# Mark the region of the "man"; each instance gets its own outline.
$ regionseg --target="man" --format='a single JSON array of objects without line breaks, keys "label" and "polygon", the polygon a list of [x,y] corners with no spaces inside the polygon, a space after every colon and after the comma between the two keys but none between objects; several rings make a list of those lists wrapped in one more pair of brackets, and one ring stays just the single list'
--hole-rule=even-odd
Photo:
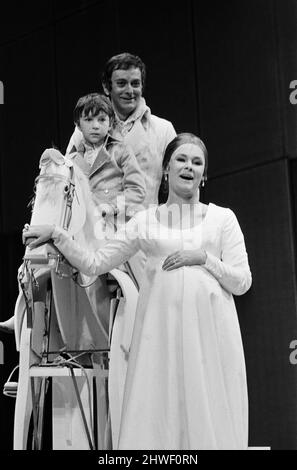
[{"label": "man", "polygon": [[[132,148],[145,178],[146,192],[142,207],[146,208],[151,204],[158,204],[158,194],[162,176],[162,162],[164,153],[168,143],[177,135],[171,122],[151,114],[150,108],[146,104],[143,94],[146,76],[146,66],[138,56],[127,53],[121,53],[110,58],[106,64],[102,76],[102,86],[105,93],[110,98],[115,114],[114,122],[110,132],[112,137],[122,140]],[[143,252],[139,252],[129,261],[138,284],[142,277],[142,272],[145,261]],[[65,153],[76,151],[82,139],[82,134],[76,126]]]},{"label": "man", "polygon": [[[145,84],[146,72],[145,65],[139,57],[128,53],[122,53],[112,57],[107,61],[102,76],[102,84],[105,94],[110,97],[115,114],[115,118],[111,132],[113,137],[121,139],[132,147],[146,180],[146,196],[142,206],[146,207],[152,203],[158,203],[158,192],[162,175],[162,160],[167,144],[177,135],[171,122],[152,114],[143,97],[143,92]],[[82,137],[80,131],[76,128],[67,147],[67,153],[77,149]]]}]

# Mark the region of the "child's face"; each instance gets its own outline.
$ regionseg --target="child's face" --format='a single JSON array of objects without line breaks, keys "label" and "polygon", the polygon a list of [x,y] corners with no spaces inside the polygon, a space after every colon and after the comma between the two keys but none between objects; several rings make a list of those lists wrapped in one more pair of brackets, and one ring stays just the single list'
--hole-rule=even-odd
[{"label": "child's face", "polygon": [[79,127],[81,131],[86,142],[90,144],[101,144],[106,136],[109,130],[110,126],[110,119],[108,115],[103,111],[99,111],[99,112],[95,117],[91,112],[87,115],[83,114],[80,118],[79,123]]}]

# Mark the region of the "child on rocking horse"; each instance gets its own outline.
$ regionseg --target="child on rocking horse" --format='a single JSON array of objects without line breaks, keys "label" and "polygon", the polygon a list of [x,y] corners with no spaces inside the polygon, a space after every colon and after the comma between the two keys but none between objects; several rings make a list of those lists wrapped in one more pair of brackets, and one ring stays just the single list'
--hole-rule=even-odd
[{"label": "child on rocking horse", "polygon": [[[99,214],[104,217],[106,224],[106,230],[108,237],[112,236],[118,225],[124,223],[135,214],[138,210],[143,209],[141,205],[145,198],[146,190],[144,177],[132,149],[122,142],[114,138],[109,134],[114,114],[109,98],[96,92],[79,98],[74,110],[74,121],[83,134],[83,140],[79,147],[68,154],[88,177],[93,198]],[[14,315],[7,320],[0,323],[0,331],[7,333],[14,333]],[[112,284],[110,280],[109,287],[112,291]],[[129,274],[133,277],[131,270]],[[124,270],[128,269],[127,265]]]},{"label": "child on rocking horse", "polygon": [[94,201],[96,206],[109,225],[117,225],[125,222],[143,207],[141,205],[144,200],[146,192],[144,177],[131,147],[112,137],[109,133],[114,116],[113,109],[109,98],[102,94],[92,93],[79,98],[74,111],[74,122],[83,134],[83,139],[78,148],[68,154],[89,178],[90,186]]},{"label": "child on rocking horse", "polygon": [[[112,238],[117,228],[125,223],[138,211],[143,209],[142,204],[146,195],[146,188],[144,176],[131,147],[119,140],[112,137],[109,133],[113,123],[114,113],[110,100],[107,96],[97,93],[92,93],[87,95],[80,97],[75,107],[73,115],[75,124],[82,133],[83,141],[68,154],[88,177],[93,198],[97,209],[104,218],[105,222],[104,230],[107,238]],[[121,267],[124,271],[128,271],[137,287],[138,281],[128,263]],[[109,289],[113,289],[112,283],[109,279]]]}]

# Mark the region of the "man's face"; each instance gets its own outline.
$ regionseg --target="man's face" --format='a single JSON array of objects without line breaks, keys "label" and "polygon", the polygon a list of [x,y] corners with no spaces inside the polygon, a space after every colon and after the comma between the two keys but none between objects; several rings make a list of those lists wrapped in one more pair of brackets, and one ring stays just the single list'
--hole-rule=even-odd
[{"label": "man's face", "polygon": [[111,78],[111,84],[110,97],[115,110],[119,117],[123,120],[127,119],[129,115],[134,112],[142,95],[142,87],[141,72],[139,68],[132,67],[126,70],[120,69],[113,71]]}]

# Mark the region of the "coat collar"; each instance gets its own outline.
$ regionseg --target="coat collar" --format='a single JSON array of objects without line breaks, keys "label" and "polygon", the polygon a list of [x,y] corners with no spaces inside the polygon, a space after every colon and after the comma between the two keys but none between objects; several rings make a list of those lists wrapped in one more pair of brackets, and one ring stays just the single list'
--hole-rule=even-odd
[{"label": "coat collar", "polygon": [[110,155],[104,144],[103,146],[99,151],[95,160],[91,168],[90,167],[90,171],[89,175],[90,177],[95,173],[108,161],[110,161]]},{"label": "coat collar", "polygon": [[150,120],[151,112],[150,108],[146,105],[146,100],[142,97],[141,97],[138,105],[134,112],[124,121],[120,120],[120,119],[115,111],[115,120],[114,127],[117,128],[132,127],[135,121],[140,120],[146,126],[148,121]]},{"label": "coat collar", "polygon": [[69,154],[67,156],[75,161],[75,162],[86,175],[89,176],[90,172],[90,168],[89,166],[83,157],[83,154],[75,149],[74,152],[72,152]]},{"label": "coat collar", "polygon": [[108,161],[110,161],[111,157],[109,151],[113,145],[120,143],[120,140],[113,137],[109,134],[107,134],[105,141],[102,147],[101,147],[91,168],[90,168],[88,164],[85,160],[83,156],[87,147],[83,140],[79,145],[76,151],[70,154],[69,153],[69,157],[75,159],[76,163],[78,163],[80,167],[84,172],[86,174],[90,177],[95,173]]}]

